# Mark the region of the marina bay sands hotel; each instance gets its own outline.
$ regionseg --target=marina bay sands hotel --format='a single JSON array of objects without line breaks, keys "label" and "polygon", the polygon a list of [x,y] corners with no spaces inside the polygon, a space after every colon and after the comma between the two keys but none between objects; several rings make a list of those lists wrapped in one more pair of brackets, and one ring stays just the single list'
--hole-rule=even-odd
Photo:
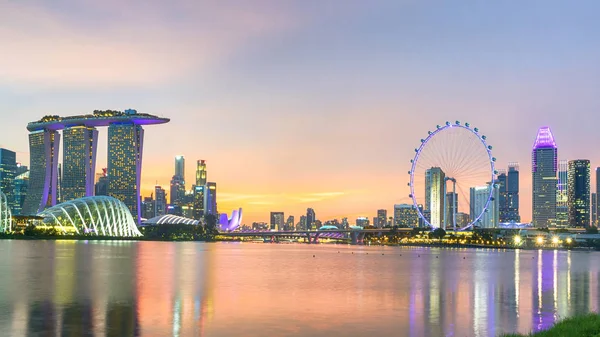
[{"label": "marina bay sands hotel", "polygon": [[[108,126],[108,159],[107,163],[108,187],[108,195],[121,200],[130,210],[134,218],[140,219],[140,188],[144,132],[143,125],[149,125],[167,123],[169,119],[143,113],[139,113],[135,110],[115,111],[96,111],[92,114],[66,117],[46,116],[37,122],[28,123],[30,151],[30,174],[28,191],[21,214],[36,214],[57,203],[57,194],[60,180],[60,195],[62,202],[94,195],[95,174],[98,137],[98,127]],[[62,130],[63,148],[61,180],[59,178],[58,165],[60,146],[60,130]]]}]

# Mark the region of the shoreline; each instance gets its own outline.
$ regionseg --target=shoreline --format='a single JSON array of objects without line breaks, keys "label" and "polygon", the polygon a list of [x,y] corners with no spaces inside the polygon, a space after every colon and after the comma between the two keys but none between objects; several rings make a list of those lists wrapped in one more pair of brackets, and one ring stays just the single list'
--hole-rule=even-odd
[{"label": "shoreline", "polygon": [[[8,235],[4,236],[0,236],[0,240],[12,240],[35,241],[39,240],[58,241],[68,240],[69,241],[122,241],[175,242],[196,242],[211,243],[215,242],[250,243],[249,241],[214,239],[210,240],[195,240],[183,239],[179,240],[137,237],[120,237],[98,236],[74,236],[70,235],[64,236],[39,236]],[[453,244],[433,243],[429,244],[413,243],[406,243],[404,244],[369,244],[355,245],[357,246],[374,247],[378,246],[383,247],[410,247],[433,248],[459,248],[480,249],[485,248],[517,250],[517,249],[526,250],[563,250],[586,251],[598,251],[593,247],[531,247],[523,246],[517,247],[509,245],[492,245],[470,244]],[[347,243],[318,243],[323,245],[338,244],[351,245]],[[300,242],[289,242],[292,244],[301,244],[305,245],[308,243]],[[270,244],[281,244],[276,242],[270,242]],[[252,242],[255,243],[262,243],[260,242]]]}]

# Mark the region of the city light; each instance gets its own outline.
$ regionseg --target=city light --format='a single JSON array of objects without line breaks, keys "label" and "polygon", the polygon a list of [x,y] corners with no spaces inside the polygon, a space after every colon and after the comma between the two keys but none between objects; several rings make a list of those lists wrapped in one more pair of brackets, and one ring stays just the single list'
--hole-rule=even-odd
[{"label": "city light", "polygon": [[520,244],[522,240],[520,236],[515,236],[514,239],[514,243],[518,245],[519,244]]},{"label": "city light", "polygon": [[536,243],[540,245],[544,243],[544,238],[540,236],[536,238]]},{"label": "city light", "polygon": [[552,239],[552,243],[554,244],[558,244],[559,242],[559,238],[556,236],[555,235]]},{"label": "city light", "polygon": [[573,243],[572,242],[572,240],[570,237],[566,239],[566,243],[569,244]]}]

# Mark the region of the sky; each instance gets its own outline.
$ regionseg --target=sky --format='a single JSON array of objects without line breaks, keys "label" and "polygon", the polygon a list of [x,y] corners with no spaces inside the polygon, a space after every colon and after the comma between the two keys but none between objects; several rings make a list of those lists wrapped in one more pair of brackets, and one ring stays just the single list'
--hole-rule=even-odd
[{"label": "sky", "polygon": [[[560,159],[591,159],[592,167],[599,166],[600,81],[600,4],[596,1],[494,1],[360,0],[148,1],[0,1],[0,146],[17,151],[18,161],[29,163],[26,124],[48,114],[65,115],[88,113],[96,109],[132,109],[171,118],[170,124],[146,127],[143,169],[143,195],[148,196],[156,183],[167,188],[174,171],[174,156],[185,156],[187,181],[193,180],[196,159],[207,160],[209,181],[218,182],[218,210],[225,213],[242,206],[246,223],[269,220],[269,211],[282,211],[298,218],[311,206],[321,221],[342,217],[375,216],[377,208],[392,211],[394,204],[410,202],[406,175],[416,146],[438,124],[458,120],[475,125],[486,135],[500,168],[519,161],[521,173],[521,215],[524,222],[531,219],[531,149],[538,127],[551,126],[556,140]],[[106,167],[106,130],[101,130],[98,166]]]}]

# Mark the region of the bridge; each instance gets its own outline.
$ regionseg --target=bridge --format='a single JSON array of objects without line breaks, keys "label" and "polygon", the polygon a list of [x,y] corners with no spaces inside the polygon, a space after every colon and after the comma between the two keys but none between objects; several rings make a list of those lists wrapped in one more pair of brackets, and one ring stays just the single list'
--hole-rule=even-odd
[{"label": "bridge", "polygon": [[[373,234],[379,236],[394,231],[394,228],[379,228],[377,229],[338,229],[316,230],[292,231],[268,231],[250,230],[234,232],[222,232],[218,234],[221,236],[236,238],[250,237],[275,240],[285,238],[293,238],[297,239],[304,238],[308,244],[318,243],[319,238],[330,239],[342,241],[348,241],[352,244],[362,244],[366,234]],[[404,232],[407,233],[412,231],[412,228],[396,228],[395,232],[400,233]]]}]

